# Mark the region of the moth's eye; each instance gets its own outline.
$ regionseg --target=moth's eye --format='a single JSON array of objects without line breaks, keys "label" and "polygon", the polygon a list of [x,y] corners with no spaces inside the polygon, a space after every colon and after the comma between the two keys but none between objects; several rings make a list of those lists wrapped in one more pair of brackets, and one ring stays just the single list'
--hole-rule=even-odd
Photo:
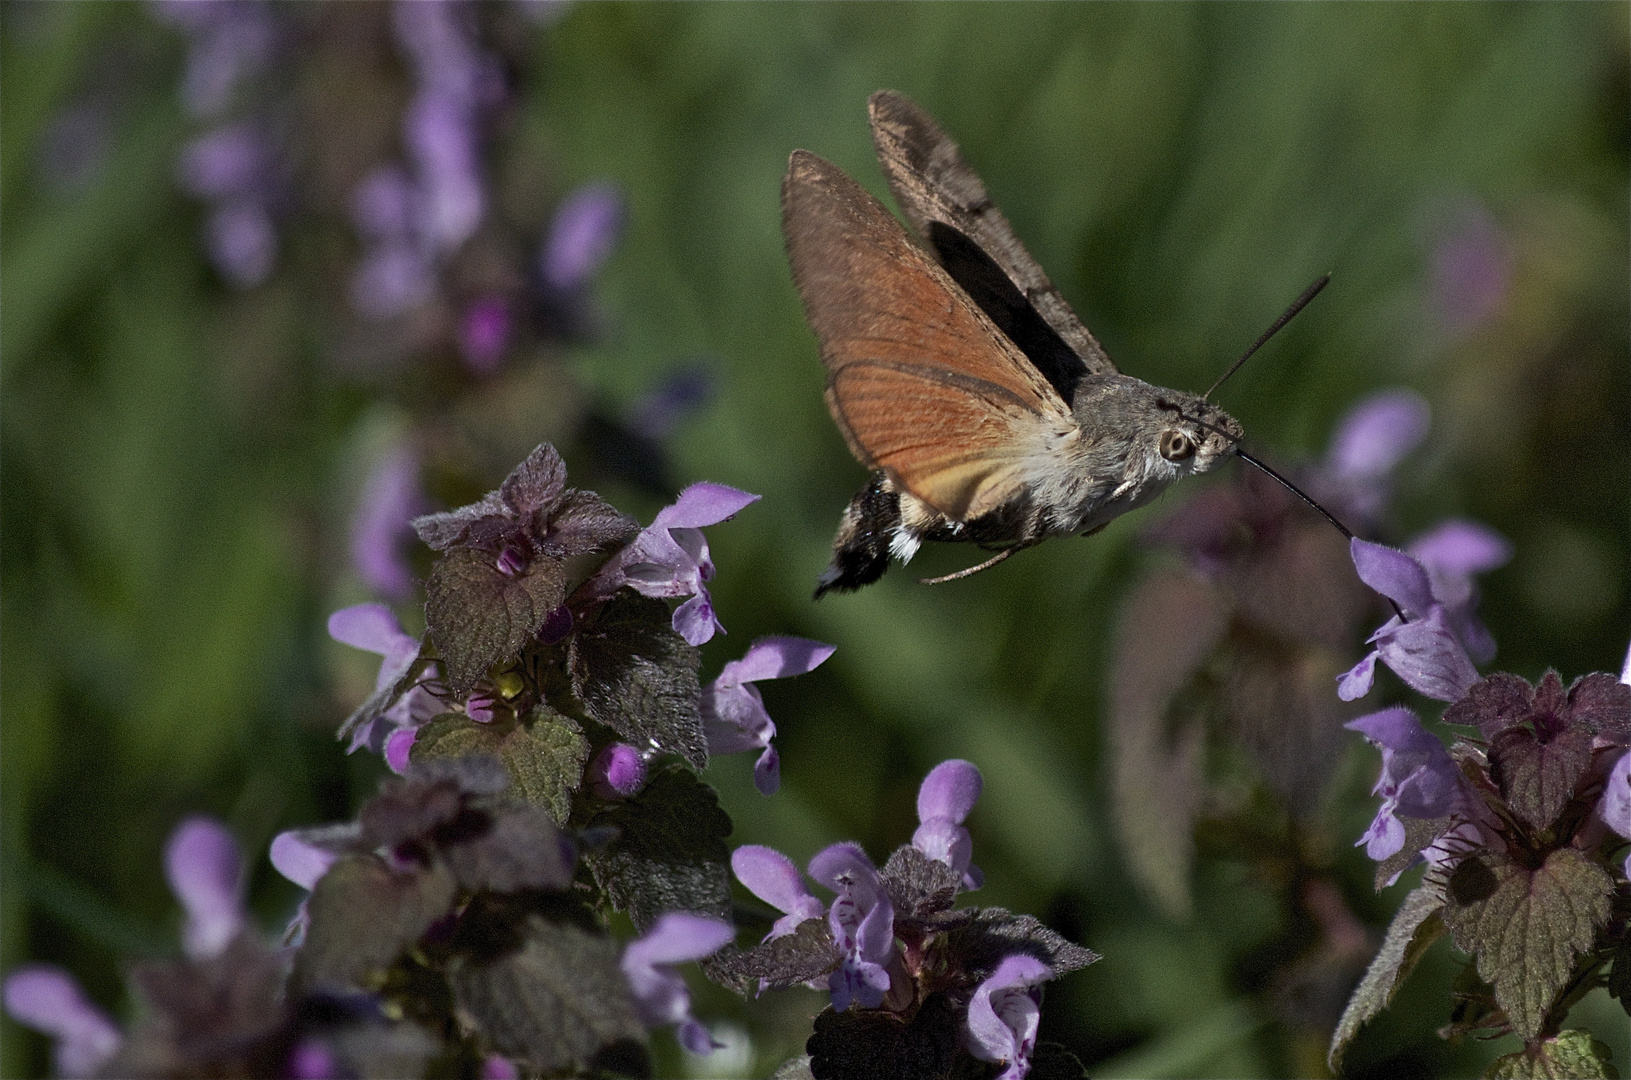
[{"label": "moth's eye", "polygon": [[1161,435],[1159,447],[1161,455],[1170,461],[1181,461],[1193,456],[1197,449],[1195,441],[1185,432],[1178,430],[1167,430]]}]

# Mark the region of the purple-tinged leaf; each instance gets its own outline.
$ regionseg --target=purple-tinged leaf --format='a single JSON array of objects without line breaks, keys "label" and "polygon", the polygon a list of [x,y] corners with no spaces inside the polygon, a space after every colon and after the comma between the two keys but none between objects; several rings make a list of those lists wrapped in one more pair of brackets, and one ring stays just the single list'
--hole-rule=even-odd
[{"label": "purple-tinged leaf", "polygon": [[671,630],[668,609],[662,602],[626,593],[617,596],[579,626],[570,643],[569,664],[574,692],[591,718],[615,731],[630,745],[678,755],[699,769],[707,763],[707,742],[699,709],[701,690],[697,674],[700,653]]},{"label": "purple-tinged leaf", "polygon": [[1448,708],[1443,717],[1446,722],[1477,727],[1484,738],[1490,738],[1504,728],[1521,722],[1529,716],[1534,697],[1534,690],[1527,681],[1518,676],[1503,672],[1496,672],[1474,684],[1463,697]]},{"label": "purple-tinged leaf", "polygon": [[495,664],[514,659],[566,597],[563,565],[548,558],[535,559],[520,574],[506,574],[491,554],[478,548],[458,548],[450,551],[436,564],[427,583],[426,633],[444,659],[448,683],[457,694],[465,692]]},{"label": "purple-tinged leaf", "polygon": [[461,714],[447,713],[419,728],[411,756],[415,763],[480,756],[495,757],[501,762],[510,779],[509,794],[547,811],[558,824],[564,824],[570,812],[572,793],[580,786],[590,745],[577,722],[541,706],[520,719],[509,716],[482,725]]},{"label": "purple-tinged leaf", "polygon": [[790,933],[770,936],[758,945],[740,952],[725,951],[704,966],[711,979],[740,993],[756,993],[766,989],[782,990],[830,975],[842,963],[842,956],[824,919],[817,917],[801,921]]},{"label": "purple-tinged leaf", "polygon": [[1531,871],[1498,852],[1484,851],[1464,858],[1450,879],[1450,896],[1441,914],[1459,949],[1476,957],[1478,974],[1491,984],[1517,1035],[1527,1040],[1537,1036],[1561,989],[1574,977],[1575,958],[1593,946],[1597,931],[1609,919],[1614,883],[1607,873],[1574,847],[1564,847],[1552,852],[1538,869]]},{"label": "purple-tinged leaf", "polygon": [[373,976],[387,967],[451,909],[458,889],[452,875],[436,869],[398,873],[375,855],[342,858],[321,878],[307,902],[310,922],[304,944],[297,955],[291,979],[297,988],[367,989]]},{"label": "purple-tinged leaf", "polygon": [[1572,730],[1542,734],[1523,726],[1505,729],[1495,736],[1489,748],[1492,775],[1510,808],[1537,831],[1550,827],[1574,793],[1576,785],[1592,764],[1592,735],[1586,730]]}]

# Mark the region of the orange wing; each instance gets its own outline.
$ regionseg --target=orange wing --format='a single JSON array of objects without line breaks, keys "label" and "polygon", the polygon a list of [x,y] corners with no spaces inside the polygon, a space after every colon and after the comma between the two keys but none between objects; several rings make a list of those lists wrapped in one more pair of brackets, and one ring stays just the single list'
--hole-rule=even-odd
[{"label": "orange wing", "polygon": [[916,246],[886,209],[833,164],[804,151],[794,151],[783,187],[783,226],[795,280],[828,371],[827,403],[854,453],[866,466],[885,469],[902,488],[951,519],[968,520],[1003,505],[1020,491],[1023,462],[1044,446],[1049,435],[1066,433],[1076,426],[1064,402],[1021,353],[934,262]]}]

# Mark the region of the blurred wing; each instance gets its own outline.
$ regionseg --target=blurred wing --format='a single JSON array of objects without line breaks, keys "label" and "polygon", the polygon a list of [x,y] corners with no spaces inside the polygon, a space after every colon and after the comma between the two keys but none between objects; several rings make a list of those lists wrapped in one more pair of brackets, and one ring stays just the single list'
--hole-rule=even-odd
[{"label": "blurred wing", "polygon": [[914,243],[884,207],[834,165],[804,151],[794,151],[783,187],[783,227],[795,280],[828,372],[827,403],[855,455],[867,466],[886,470],[903,489],[954,520],[967,520],[1003,505],[1021,491],[1024,462],[1076,426],[1063,400],[1006,337]]},{"label": "blurred wing", "polygon": [[1110,375],[1118,370],[1024,247],[957,146],[925,111],[898,92],[884,90],[874,93],[868,103],[876,150],[893,195],[918,234],[932,247],[945,269],[1024,352],[1067,401],[1080,374]]}]

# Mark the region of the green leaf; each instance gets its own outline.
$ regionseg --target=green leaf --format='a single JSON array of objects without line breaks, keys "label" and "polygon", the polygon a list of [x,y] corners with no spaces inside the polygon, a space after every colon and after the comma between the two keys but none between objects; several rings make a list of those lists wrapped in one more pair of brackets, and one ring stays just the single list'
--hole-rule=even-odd
[{"label": "green leaf", "polygon": [[548,558],[534,558],[523,571],[512,576],[501,571],[492,553],[476,548],[453,548],[436,563],[427,582],[426,618],[428,635],[445,661],[446,678],[456,694],[466,692],[492,665],[513,659],[565,598],[565,574],[561,562]]},{"label": "green leaf", "polygon": [[1526,727],[1513,727],[1502,731],[1493,738],[1489,752],[1493,777],[1511,809],[1523,820],[1538,830],[1546,829],[1554,822],[1573,794],[1578,782],[1592,762],[1592,734],[1585,730],[1566,730],[1544,741]]},{"label": "green leaf", "polygon": [[501,714],[488,724],[477,723],[462,713],[443,713],[420,728],[409,758],[415,762],[472,755],[493,755],[502,762],[512,781],[509,793],[547,811],[557,824],[565,824],[570,812],[572,794],[580,784],[590,745],[578,723],[541,705],[521,720]]},{"label": "green leaf", "polygon": [[559,922],[531,915],[523,928],[519,948],[492,959],[456,961],[449,974],[458,1008],[471,1017],[489,1045],[498,1052],[525,1062],[529,1070],[549,1074],[571,1070],[589,1070],[599,1059],[644,1042],[645,1033],[619,962],[619,946],[607,935],[571,922]]},{"label": "green leaf", "polygon": [[1493,1061],[1484,1075],[1492,1080],[1588,1080],[1592,1078],[1609,1078],[1618,1080],[1619,1072],[1609,1063],[1613,1052],[1607,1045],[1595,1039],[1588,1030],[1570,1029],[1561,1032],[1555,1037],[1544,1041],[1532,1051],[1528,1049],[1501,1057]]},{"label": "green leaf", "polygon": [[[1466,874],[1459,865],[1450,882],[1450,896],[1441,913],[1459,948],[1476,957],[1478,974],[1491,984],[1516,1033],[1527,1040],[1537,1036],[1561,989],[1570,981],[1576,957],[1593,946],[1597,929],[1606,923],[1610,913],[1613,882],[1606,872],[1570,846],[1552,852],[1541,867],[1532,872],[1501,853],[1486,852],[1464,858],[1462,865],[1478,863],[1482,868]],[[1470,877],[1479,879],[1471,889],[1465,884]]]},{"label": "green leaf", "polygon": [[627,912],[637,928],[644,932],[663,911],[690,911],[730,921],[729,851],[724,841],[732,832],[731,820],[719,806],[715,792],[681,765],[672,764],[655,771],[648,785],[636,798],[612,807],[592,818],[589,828],[613,827],[619,836],[600,850],[584,855],[597,884],[604,889],[617,909]]},{"label": "green leaf", "polygon": [[1342,1054],[1346,1046],[1362,1026],[1377,1015],[1388,1005],[1396,991],[1428,948],[1445,932],[1439,913],[1445,900],[1433,890],[1424,886],[1413,890],[1405,899],[1394,916],[1381,947],[1349,1001],[1331,1039],[1328,1062],[1333,1073],[1340,1071]]},{"label": "green leaf", "polygon": [[698,769],[707,764],[707,745],[699,712],[700,686],[698,675],[701,653],[672,630],[672,616],[665,603],[626,591],[613,598],[572,637],[570,660],[573,690],[591,718],[611,728],[634,746],[678,755]]},{"label": "green leaf", "polygon": [[398,874],[376,855],[341,858],[322,877],[308,900],[309,927],[295,960],[292,982],[303,990],[329,987],[370,989],[371,977],[386,968],[452,907],[456,889],[453,877],[441,867]]}]

